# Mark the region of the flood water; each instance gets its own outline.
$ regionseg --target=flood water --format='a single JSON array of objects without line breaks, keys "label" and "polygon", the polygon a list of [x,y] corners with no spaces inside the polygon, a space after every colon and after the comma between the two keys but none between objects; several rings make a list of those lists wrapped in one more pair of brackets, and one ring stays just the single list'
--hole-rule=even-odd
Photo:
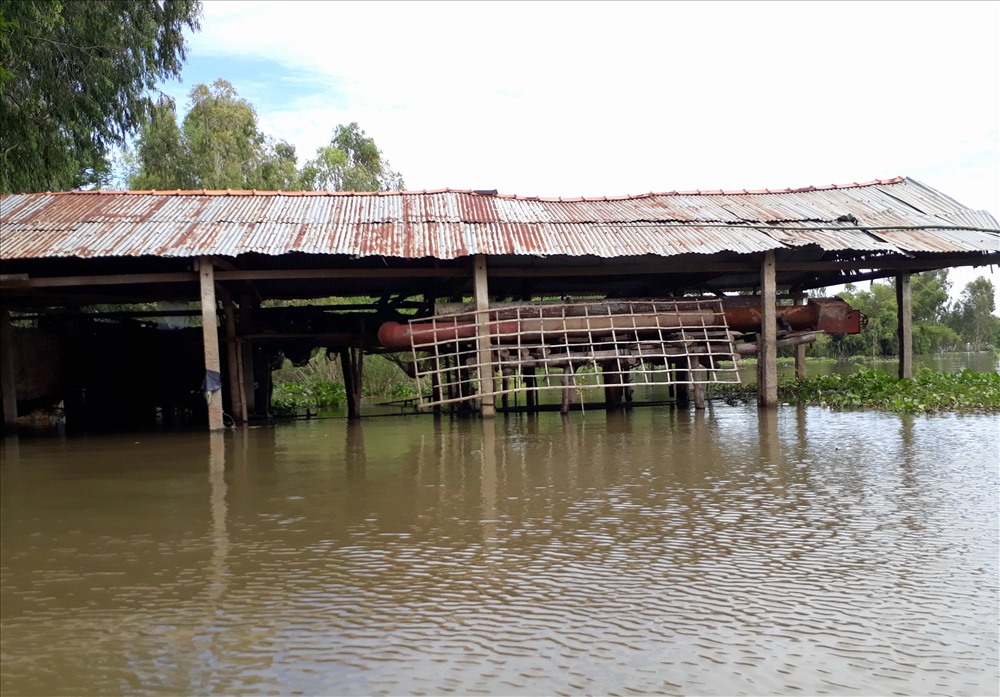
[{"label": "flood water", "polygon": [[705,413],[664,407],[499,418],[494,422],[413,416],[361,420],[323,419],[221,434],[151,434],[78,438],[7,438],[2,444],[2,597],[2,691],[4,695],[171,694],[454,695],[994,695],[998,693],[998,478],[1000,417],[977,415],[908,416],[789,407],[771,413],[713,403]]}]

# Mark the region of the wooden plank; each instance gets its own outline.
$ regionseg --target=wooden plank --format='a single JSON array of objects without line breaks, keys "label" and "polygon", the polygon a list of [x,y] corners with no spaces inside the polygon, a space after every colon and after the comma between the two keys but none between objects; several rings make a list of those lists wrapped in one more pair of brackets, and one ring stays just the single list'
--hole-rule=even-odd
[{"label": "wooden plank", "polygon": [[777,341],[776,302],[776,282],[775,255],[773,251],[769,251],[764,254],[764,258],[760,268],[761,280],[761,331],[758,346],[758,406],[764,408],[777,408]]},{"label": "wooden plank", "polygon": [[[491,269],[490,275],[495,278],[623,276],[688,273],[707,273],[754,272],[758,267],[755,262],[693,262],[689,259],[666,257],[654,264],[645,263],[633,264],[629,258],[623,256],[616,264],[605,266],[557,266],[501,267]],[[465,278],[468,272],[459,268],[347,268],[325,269],[274,269],[240,270],[230,265],[230,269],[215,272],[216,281],[286,280],[379,278],[390,279],[431,278]],[[925,258],[896,258],[855,260],[779,262],[775,270],[796,272],[870,269],[920,271],[961,266],[984,266],[1000,264],[1000,253],[958,255],[949,254]],[[198,275],[191,272],[164,272],[114,275],[79,275],[60,277],[22,278],[23,274],[13,275],[0,279],[0,291],[60,287],[132,285],[193,282]]]},{"label": "wooden plank", "polygon": [[249,270],[217,271],[216,277],[220,282],[233,281],[271,280],[358,279],[460,278],[467,278],[468,271],[458,268],[347,268],[325,269],[271,269]]},{"label": "wooden plank", "polygon": [[16,370],[13,328],[10,321],[10,314],[8,308],[1,308],[0,313],[0,391],[3,401],[3,413],[4,425],[9,428],[15,427],[18,418],[16,395]]},{"label": "wooden plank", "polygon": [[485,311],[489,309],[488,284],[488,278],[485,255],[479,254],[474,258],[474,286],[477,312],[477,338],[479,350],[478,354],[477,367],[480,392],[480,414],[482,418],[493,418],[495,414],[495,404],[493,384],[492,352],[490,347],[489,326],[489,316]]},{"label": "wooden plank", "polygon": [[94,275],[35,278],[6,280],[0,281],[0,290],[6,291],[23,289],[57,287],[97,286],[155,284],[162,283],[190,283],[198,281],[198,274],[191,272],[169,272],[165,273],[153,273],[110,275]]},{"label": "wooden plank", "polygon": [[897,322],[899,349],[899,358],[898,375],[900,380],[913,378],[912,331],[912,297],[911,278],[909,274],[898,274],[896,278]]},{"label": "wooden plank", "polygon": [[[202,314],[204,365],[206,371],[220,372],[217,306],[214,272],[210,259],[204,258],[199,262],[200,299]],[[221,394],[212,394],[211,398],[208,403],[208,426],[210,430],[224,429]]]}]

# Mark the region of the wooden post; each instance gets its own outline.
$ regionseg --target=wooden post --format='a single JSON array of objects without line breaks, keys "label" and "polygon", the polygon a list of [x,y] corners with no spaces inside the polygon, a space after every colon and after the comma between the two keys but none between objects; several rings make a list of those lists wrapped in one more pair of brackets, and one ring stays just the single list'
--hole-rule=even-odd
[{"label": "wooden post", "polygon": [[688,370],[682,370],[681,365],[678,360],[674,360],[669,362],[673,368],[673,372],[676,381],[673,386],[674,397],[676,406],[681,409],[687,409],[690,405],[690,390],[687,381],[690,379]]},{"label": "wooden post", "polygon": [[356,420],[361,418],[362,374],[363,368],[363,349],[348,347],[341,349],[340,354],[347,398],[349,420]]},{"label": "wooden post", "polygon": [[[201,257],[199,261],[200,298],[202,321],[204,361],[205,371],[220,372],[217,307],[214,277],[214,270],[211,259],[207,257]],[[210,430],[218,430],[224,428],[221,394],[212,393],[208,403],[208,426]]]},{"label": "wooden post", "polygon": [[601,372],[602,378],[605,384],[604,388],[606,409],[610,411],[621,409],[625,391],[624,387],[618,384],[609,384],[623,381],[623,376],[620,364],[616,362],[606,361],[601,365]]},{"label": "wooden post", "polygon": [[[241,373],[243,381],[242,386],[243,403],[247,413],[243,420],[246,421],[251,414],[257,417],[256,400],[256,385],[254,361],[254,347],[250,341],[244,340],[239,344]],[[238,326],[244,334],[253,332],[253,309],[254,305],[253,296],[249,293],[244,293],[241,297],[239,307],[239,317]]]},{"label": "wooden post", "polygon": [[777,362],[776,281],[775,252],[771,250],[765,253],[761,268],[761,330],[758,345],[758,406],[764,408],[777,408]]},{"label": "wooden post", "polygon": [[523,369],[523,376],[526,389],[526,409],[528,413],[534,413],[537,409],[537,403],[538,399],[536,371],[534,367]]},{"label": "wooden post", "polygon": [[896,287],[899,357],[898,376],[900,380],[913,378],[912,330],[912,303],[911,282],[910,273],[904,273],[896,276]]},{"label": "wooden post", "polygon": [[[795,347],[795,372],[797,380],[805,380],[806,376],[806,344],[802,343]],[[796,299],[796,304],[801,305],[806,305],[808,301],[807,297],[804,295]]]},{"label": "wooden post", "polygon": [[489,318],[488,314],[489,304],[486,259],[485,255],[477,254],[474,261],[474,285],[477,314],[478,355],[477,366],[480,397],[480,414],[482,418],[495,418],[495,399],[493,393],[493,375],[489,329]]},{"label": "wooden post", "polygon": [[238,342],[237,347],[237,371],[239,382],[239,397],[241,409],[240,412],[240,418],[244,424],[248,423],[248,409],[245,385],[246,379],[244,370],[243,353],[243,349],[242,342]]},{"label": "wooden post", "polygon": [[231,411],[234,421],[239,419],[241,424],[245,422],[245,409],[241,397],[241,384],[239,366],[239,351],[236,328],[235,307],[229,292],[219,286],[218,291],[222,298],[224,319],[226,335],[227,363],[227,369],[229,386]]},{"label": "wooden post", "polygon": [[562,376],[562,382],[563,386],[562,393],[562,398],[560,412],[562,414],[568,414],[572,400],[572,390],[574,383],[574,370],[571,363],[567,363]]},{"label": "wooden post", "polygon": [[8,308],[1,308],[0,313],[0,390],[2,390],[4,425],[9,428],[15,427],[17,422],[16,367],[13,328],[10,321],[10,314]]},{"label": "wooden post", "polygon": [[706,405],[706,390],[705,385],[700,381],[705,377],[701,368],[700,360],[696,357],[691,357],[689,374],[694,382],[693,386],[694,396],[694,405],[696,410],[704,410]]}]

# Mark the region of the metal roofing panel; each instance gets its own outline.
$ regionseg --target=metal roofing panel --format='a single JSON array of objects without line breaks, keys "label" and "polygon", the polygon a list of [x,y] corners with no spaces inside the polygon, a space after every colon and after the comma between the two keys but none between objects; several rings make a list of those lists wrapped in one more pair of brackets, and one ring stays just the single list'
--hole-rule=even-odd
[{"label": "metal roofing panel", "polygon": [[[236,256],[250,251],[270,256],[291,253],[450,259],[471,254],[622,257],[681,254],[752,253],[780,247],[889,252],[971,252],[1000,250],[1000,230],[991,214],[965,208],[950,198],[911,179],[898,179],[861,185],[762,192],[691,192],[583,199],[549,199],[486,195],[463,191],[401,192],[364,194],[316,192],[90,192],[0,196],[0,258],[23,258],[157,255],[179,257],[205,255]],[[858,224],[837,222],[838,217],[850,215]]]}]

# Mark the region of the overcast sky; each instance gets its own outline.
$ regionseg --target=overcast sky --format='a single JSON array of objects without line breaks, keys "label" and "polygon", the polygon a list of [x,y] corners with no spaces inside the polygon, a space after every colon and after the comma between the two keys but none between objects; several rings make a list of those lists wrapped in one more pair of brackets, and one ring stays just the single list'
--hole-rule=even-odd
[{"label": "overcast sky", "polygon": [[[496,189],[505,194],[573,197],[645,193],[649,191],[781,188],[863,182],[902,175],[912,177],[968,205],[1000,217],[1000,2],[443,2],[242,2],[206,0],[201,31],[191,35],[183,81],[163,86],[184,112],[190,87],[224,77],[257,108],[262,131],[295,144],[301,161],[328,142],[336,125],[356,121],[376,142],[409,189]],[[983,268],[951,273],[959,288],[977,275],[987,275],[999,286],[998,274]]]}]

